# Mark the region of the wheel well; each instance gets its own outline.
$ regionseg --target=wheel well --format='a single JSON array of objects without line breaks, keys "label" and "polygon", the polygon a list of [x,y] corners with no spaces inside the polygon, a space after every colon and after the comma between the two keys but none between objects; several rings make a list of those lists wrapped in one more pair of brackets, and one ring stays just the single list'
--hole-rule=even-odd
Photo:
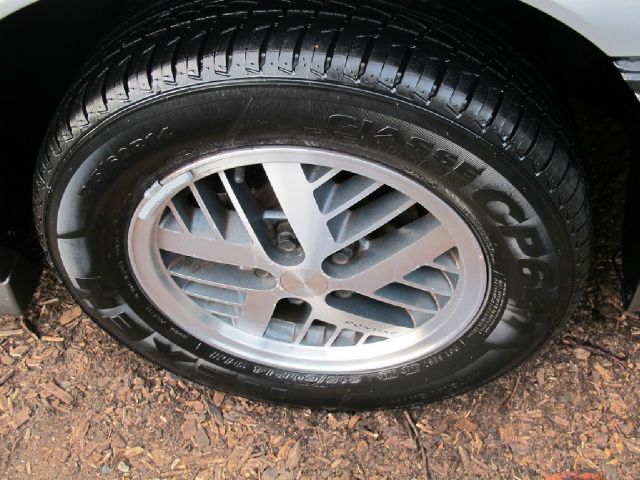
[{"label": "wheel well", "polygon": [[33,233],[31,206],[32,177],[39,148],[52,115],[70,83],[89,53],[114,25],[118,14],[128,0],[41,0],[14,13],[0,21],[0,57],[3,73],[0,77],[0,97],[4,116],[0,139],[5,147],[4,162],[4,170],[0,177],[0,201],[3,206],[11,204],[12,208],[3,208],[0,218],[0,245],[30,250],[37,248]]},{"label": "wheel well", "polygon": [[[0,76],[0,93],[6,121],[0,134],[7,151],[13,151],[10,158],[5,157],[5,169],[9,172],[0,177],[0,203],[13,206],[0,220],[0,244],[14,246],[28,236],[31,226],[31,190],[33,170],[40,143],[54,110],[88,55],[118,22],[125,12],[150,2],[146,0],[42,0],[11,15],[0,22],[0,45],[11,46],[0,49],[0,62],[6,75]],[[496,24],[511,45],[523,45],[517,49],[531,58],[561,98],[572,116],[581,119],[605,115],[615,118],[626,131],[638,130],[640,106],[612,63],[600,50],[567,26],[518,0],[493,0],[489,2],[467,0],[454,5],[472,23],[483,17]],[[379,0],[404,4],[408,8],[433,8],[435,0]],[[579,130],[584,122],[576,122]]]}]

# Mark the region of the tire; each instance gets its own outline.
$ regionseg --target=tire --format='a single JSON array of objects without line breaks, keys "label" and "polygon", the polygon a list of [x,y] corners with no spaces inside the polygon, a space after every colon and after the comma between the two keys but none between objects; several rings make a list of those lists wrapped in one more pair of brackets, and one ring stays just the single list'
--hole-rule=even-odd
[{"label": "tire", "polygon": [[[376,0],[350,2],[258,0],[164,3],[140,14],[104,45],[65,98],[53,120],[41,152],[35,180],[34,209],[42,244],[63,281],[86,312],[116,339],[157,364],[193,381],[248,397],[294,405],[335,409],[357,409],[407,405],[444,399],[490,381],[526,360],[571,313],[588,275],[591,236],[590,215],[583,176],[568,129],[551,92],[527,64],[507,53],[494,37],[468,25],[458,28],[456,17],[440,6],[429,14]],[[188,332],[179,318],[167,314],[147,291],[134,265],[131,238],[141,203],[159,188],[158,181],[190,168],[202,159],[261,149],[296,149],[360,159],[420,187],[463,221],[481,248],[487,278],[470,278],[483,294],[479,310],[463,315],[464,331],[425,355],[360,370],[349,367],[299,368],[231,352]]]}]

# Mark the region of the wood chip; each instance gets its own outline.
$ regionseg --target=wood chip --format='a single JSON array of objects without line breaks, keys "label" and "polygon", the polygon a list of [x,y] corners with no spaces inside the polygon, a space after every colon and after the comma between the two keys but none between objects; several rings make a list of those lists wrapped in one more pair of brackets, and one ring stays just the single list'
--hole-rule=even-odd
[{"label": "wood chip", "polygon": [[34,356],[32,357],[27,359],[25,362],[28,367],[33,368],[40,366],[43,360],[43,358],[39,356]]},{"label": "wood chip", "polygon": [[466,450],[462,447],[458,447],[458,452],[462,461],[464,468],[468,474],[472,474],[476,472],[472,465],[468,454]]},{"label": "wood chip", "polygon": [[623,417],[627,414],[629,407],[628,402],[624,401],[618,394],[611,394],[609,397],[609,405],[610,409],[614,414],[618,416]]},{"label": "wood chip", "polygon": [[155,449],[150,452],[153,460],[158,466],[162,468],[169,465],[172,461],[172,457],[163,450],[161,449]]},{"label": "wood chip", "polygon": [[356,425],[360,418],[358,415],[354,415],[349,419],[348,426],[349,429],[353,429]]},{"label": "wood chip", "polygon": [[54,298],[45,301],[40,304],[42,306],[46,306],[47,305],[59,303],[59,299],[58,298]]},{"label": "wood chip", "polygon": [[15,370],[11,369],[13,370],[10,370],[0,376],[0,386],[4,385],[7,381],[11,379],[15,373]]},{"label": "wood chip", "polygon": [[4,338],[5,337],[19,336],[23,334],[23,330],[21,329],[13,329],[11,330],[0,330],[0,337]]},{"label": "wood chip", "polygon": [[80,422],[73,430],[70,437],[71,442],[76,443],[80,443],[84,438],[89,428],[90,424],[90,420],[87,416],[80,421]]},{"label": "wood chip", "polygon": [[60,325],[65,326],[78,318],[82,315],[81,307],[77,306],[73,308],[64,312],[61,316],[59,320]]},{"label": "wood chip", "polygon": [[208,412],[210,416],[214,419],[216,424],[220,427],[224,426],[224,419],[221,412],[219,408],[214,405],[209,399],[205,397],[205,404]]},{"label": "wood chip", "polygon": [[576,357],[580,360],[586,360],[591,356],[591,352],[583,348],[579,347],[574,349],[574,353]]},{"label": "wood chip", "polygon": [[606,480],[605,477],[595,473],[581,472],[565,472],[553,475],[546,477],[546,480]]},{"label": "wood chip", "polygon": [[299,465],[300,461],[300,447],[299,442],[295,442],[291,447],[289,451],[287,456],[286,465],[289,470],[293,470]]},{"label": "wood chip", "polygon": [[240,469],[242,465],[243,461],[246,461],[247,448],[237,445],[232,451],[229,455],[227,461],[227,467],[229,471],[234,473]]},{"label": "wood chip", "polygon": [[14,415],[12,423],[13,423],[14,429],[18,428],[29,420],[31,412],[27,406],[23,407]]},{"label": "wood chip", "polygon": [[70,404],[73,402],[73,397],[67,392],[52,382],[47,382],[42,385],[42,388],[47,392],[60,400],[65,403]]},{"label": "wood chip", "polygon": [[478,425],[466,417],[462,417],[455,421],[455,426],[461,430],[462,430],[469,433],[474,432],[478,430]]},{"label": "wood chip", "polygon": [[195,421],[191,419],[187,419],[182,425],[180,428],[184,439],[189,440],[196,435],[196,425]]},{"label": "wood chip", "polygon": [[11,348],[10,347],[9,355],[14,358],[18,358],[21,357],[31,349],[28,345],[21,345]]},{"label": "wood chip", "polygon": [[225,393],[216,391],[213,395],[213,403],[216,407],[220,407],[224,401],[225,397]]},{"label": "wood chip", "polygon": [[204,428],[198,426],[195,433],[194,438],[199,449],[202,450],[210,446],[210,440]]},{"label": "wood chip", "polygon": [[368,444],[365,440],[360,440],[356,446],[356,453],[360,456],[364,455],[368,449]]},{"label": "wood chip", "polygon": [[124,440],[121,435],[115,432],[114,432],[110,440],[110,444],[113,449],[120,449],[124,448],[126,444]]},{"label": "wood chip", "polygon": [[43,342],[60,343],[65,341],[65,338],[56,336],[42,336],[41,339]]},{"label": "wood chip", "polygon": [[129,459],[140,455],[144,453],[144,449],[140,446],[136,446],[136,447],[129,448],[125,450],[124,455],[125,457]]},{"label": "wood chip", "polygon": [[277,456],[278,460],[283,460],[287,458],[290,450],[296,442],[292,439],[287,439],[283,446],[278,450]]}]

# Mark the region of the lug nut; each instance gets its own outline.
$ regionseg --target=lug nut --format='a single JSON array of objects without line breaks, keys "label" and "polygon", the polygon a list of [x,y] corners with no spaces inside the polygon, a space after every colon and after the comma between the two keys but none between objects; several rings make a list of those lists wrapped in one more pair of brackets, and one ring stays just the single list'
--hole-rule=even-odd
[{"label": "lug nut", "polygon": [[277,234],[276,237],[276,243],[277,247],[281,252],[286,253],[291,253],[295,252],[298,247],[297,239],[295,235],[289,222],[288,221],[284,221],[277,224],[276,229]]},{"label": "lug nut", "polygon": [[294,238],[292,234],[288,232],[280,232],[277,237],[277,245],[279,250],[285,253],[291,253],[296,250],[297,246],[295,242],[294,243]]},{"label": "lug nut", "polygon": [[355,292],[343,290],[340,290],[335,292],[336,296],[341,299],[347,299],[352,297],[354,293]]},{"label": "lug nut", "polygon": [[264,279],[269,277],[270,276],[269,272],[266,271],[261,269],[256,269],[255,268],[254,273],[256,277]]},{"label": "lug nut", "polygon": [[346,265],[353,257],[354,253],[352,247],[347,247],[337,252],[331,256],[331,260],[334,264],[339,265]]},{"label": "lug nut", "polygon": [[289,222],[287,221],[282,221],[276,224],[276,231],[279,233],[287,232],[288,233],[293,233],[292,228]]}]

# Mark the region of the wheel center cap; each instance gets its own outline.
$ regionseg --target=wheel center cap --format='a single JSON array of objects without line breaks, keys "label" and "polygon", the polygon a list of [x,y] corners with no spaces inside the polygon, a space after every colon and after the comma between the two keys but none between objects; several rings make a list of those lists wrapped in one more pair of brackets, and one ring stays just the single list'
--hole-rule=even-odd
[{"label": "wheel center cap", "polygon": [[322,295],[328,291],[329,284],[327,278],[320,273],[308,270],[295,270],[286,272],[281,277],[280,282],[282,287],[288,292],[299,297],[310,297]]}]

